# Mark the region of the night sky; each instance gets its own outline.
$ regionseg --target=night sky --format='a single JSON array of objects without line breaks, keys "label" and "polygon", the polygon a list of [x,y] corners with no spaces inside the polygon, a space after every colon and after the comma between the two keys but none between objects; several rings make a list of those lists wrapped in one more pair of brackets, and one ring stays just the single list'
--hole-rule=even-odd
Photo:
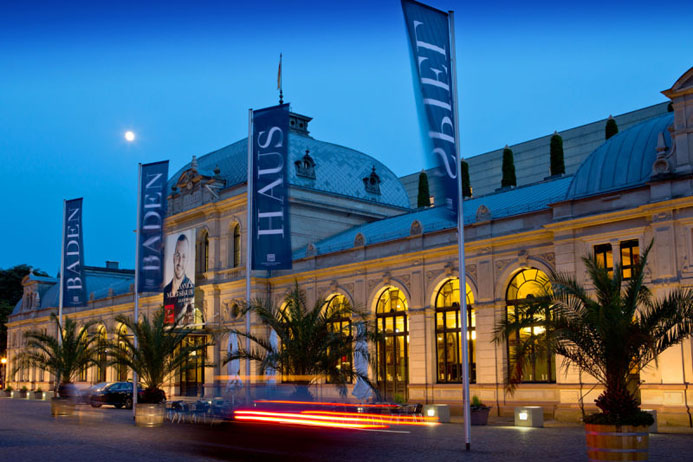
[{"label": "night sky", "polygon": [[[173,173],[190,160],[247,136],[247,110],[277,104],[276,78],[279,53],[284,55],[284,96],[295,111],[315,118],[310,127],[313,137],[355,148],[382,160],[398,175],[410,174],[424,167],[402,11],[398,1],[351,1],[340,2],[268,1],[246,2],[107,2],[0,2],[0,149],[5,195],[0,212],[4,250],[0,255],[0,268],[26,263],[55,275],[59,266],[62,200],[83,196],[86,265],[103,265],[106,259],[121,261],[121,267],[134,268],[137,164],[168,159]],[[463,156],[470,156],[667,100],[661,93],[691,66],[693,7],[689,1],[649,2],[575,2],[566,7],[559,2],[434,1],[431,5],[456,12],[461,147]],[[135,143],[124,141],[125,130],[135,131]]]}]

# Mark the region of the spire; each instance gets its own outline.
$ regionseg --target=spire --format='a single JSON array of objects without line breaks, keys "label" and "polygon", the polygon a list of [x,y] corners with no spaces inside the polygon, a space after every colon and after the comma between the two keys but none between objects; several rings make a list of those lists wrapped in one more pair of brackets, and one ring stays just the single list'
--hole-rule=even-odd
[{"label": "spire", "polygon": [[278,91],[279,89],[279,105],[283,104],[282,80],[282,53],[280,53],[280,59],[278,69],[277,86]]}]

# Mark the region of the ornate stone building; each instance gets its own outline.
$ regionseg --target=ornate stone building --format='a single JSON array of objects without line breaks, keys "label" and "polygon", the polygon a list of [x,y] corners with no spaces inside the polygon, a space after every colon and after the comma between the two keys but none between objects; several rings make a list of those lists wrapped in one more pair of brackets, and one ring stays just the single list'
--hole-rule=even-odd
[{"label": "ornate stone building", "polygon": [[[517,404],[539,404],[556,417],[575,418],[581,396],[588,407],[600,392],[592,379],[573,370],[561,370],[560,359],[538,355],[513,396],[505,393],[503,383],[508,369],[509,345],[493,343],[493,328],[515,305],[547,284],[546,274],[553,270],[570,273],[586,284],[586,271],[580,258],[591,251],[609,268],[620,262],[626,279],[641,250],[655,240],[646,279],[656,296],[674,287],[693,287],[693,67],[663,93],[673,101],[615,117],[623,131],[603,142],[603,121],[562,132],[566,143],[566,176],[549,177],[548,137],[514,146],[519,187],[499,191],[499,151],[469,158],[474,196],[464,202],[467,288],[472,393],[505,413]],[[399,394],[414,402],[461,404],[460,341],[457,313],[459,293],[455,223],[440,218],[434,209],[411,209],[412,177],[397,178],[386,166],[366,154],[314,139],[308,132],[309,117],[292,113],[290,140],[290,213],[294,261],[292,270],[252,273],[252,296],[271,297],[278,302],[296,280],[307,292],[309,299],[330,301],[341,296],[370,313],[384,338],[373,348],[377,365],[371,373],[381,389],[391,396]],[[234,313],[234,302],[245,297],[246,175],[246,139],[195,159],[170,178],[168,233],[193,228],[197,230],[196,305],[202,308],[209,329],[245,325]],[[693,346],[690,339],[664,353],[656,364],[640,372],[642,406],[659,410],[660,422],[690,425],[692,393],[687,382],[693,377]],[[110,268],[89,268],[87,285],[91,294],[89,306],[66,313],[82,321],[100,319],[102,335],[113,336],[118,330],[114,315],[133,313],[132,272]],[[9,320],[9,360],[22,346],[22,332],[35,328],[51,329],[47,316],[57,305],[56,279],[29,276],[24,280],[25,294]],[[167,391],[174,394],[216,394],[215,381],[226,368],[199,366],[194,373],[176,376]],[[49,378],[35,371],[19,371],[12,385],[47,388]],[[85,381],[114,380],[125,371],[86,371]],[[161,306],[161,294],[149,294],[140,300],[145,314]],[[229,346],[224,336],[207,353],[217,363]]]}]

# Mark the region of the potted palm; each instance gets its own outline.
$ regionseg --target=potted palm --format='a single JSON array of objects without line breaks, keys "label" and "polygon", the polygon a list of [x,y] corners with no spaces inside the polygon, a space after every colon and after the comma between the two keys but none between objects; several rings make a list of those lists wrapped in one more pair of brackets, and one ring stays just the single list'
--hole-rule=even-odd
[{"label": "potted palm", "polygon": [[533,300],[523,307],[515,318],[502,321],[496,326],[496,341],[503,341],[520,329],[536,332],[526,327],[539,325],[545,327],[541,335],[529,335],[516,347],[515,364],[508,381],[508,390],[512,391],[521,378],[531,342],[563,357],[563,367],[575,366],[593,377],[605,388],[595,402],[601,412],[584,417],[587,438],[588,456],[591,460],[598,460],[605,455],[618,453],[622,460],[643,460],[647,458],[648,444],[648,426],[653,423],[653,417],[640,409],[637,396],[640,383],[632,379],[631,371],[640,371],[667,349],[688,337],[693,331],[693,290],[674,288],[666,297],[656,300],[644,283],[644,273],[652,243],[650,243],[632,272],[632,278],[623,281],[620,265],[615,265],[612,275],[591,256],[583,258],[592,288],[583,287],[573,276],[555,273],[549,276],[553,292]]},{"label": "potted palm", "polygon": [[12,397],[13,387],[8,385],[4,390],[4,395],[7,397]]},{"label": "potted palm", "polygon": [[96,321],[88,322],[78,328],[77,324],[71,319],[66,317],[62,326],[58,318],[54,313],[50,316],[55,323],[58,335],[62,335],[61,341],[55,336],[39,331],[30,331],[24,334],[28,347],[17,356],[15,368],[13,374],[23,368],[36,368],[48,372],[56,377],[57,398],[51,398],[51,415],[71,415],[74,410],[75,387],[72,381],[82,369],[95,364],[95,359],[100,350],[95,337],[88,334],[90,327],[94,325]]},{"label": "potted palm", "polygon": [[489,414],[491,408],[483,403],[478,396],[474,395],[470,403],[470,421],[471,425],[487,425]]},{"label": "potted palm", "polygon": [[[318,299],[314,305],[308,306],[305,293],[297,284],[285,295],[282,307],[276,306],[267,301],[257,300],[242,309],[245,314],[254,313],[271,334],[269,339],[235,329],[230,330],[240,337],[249,339],[252,345],[249,350],[242,345],[226,356],[224,364],[234,360],[247,359],[258,363],[262,373],[269,375],[279,371],[286,382],[295,384],[294,399],[311,400],[309,386],[323,380],[335,385],[342,396],[346,395],[347,385],[359,379],[369,392],[377,392],[367,376],[367,367],[361,369],[358,364],[368,364],[369,356],[367,345],[368,340],[375,340],[376,336],[368,324],[363,313],[356,310],[348,303],[343,303],[334,308],[326,308],[325,302]],[[349,327],[354,316],[359,318],[358,325],[353,328],[344,329],[345,319],[349,319]],[[357,366],[352,368],[350,362],[345,365],[344,358],[351,358],[353,353]],[[271,340],[276,335],[276,341]]]},{"label": "potted palm", "polygon": [[160,308],[150,320],[146,315],[137,323],[130,318],[122,315],[116,317],[117,321],[125,325],[134,336],[120,335],[116,340],[108,344],[108,352],[111,364],[126,366],[134,370],[145,388],[138,399],[135,411],[136,425],[151,427],[162,425],[164,420],[166,395],[162,388],[163,384],[175,373],[188,367],[190,355],[202,352],[209,344],[190,345],[184,341],[189,332],[179,328],[179,323],[166,324],[164,308]]}]

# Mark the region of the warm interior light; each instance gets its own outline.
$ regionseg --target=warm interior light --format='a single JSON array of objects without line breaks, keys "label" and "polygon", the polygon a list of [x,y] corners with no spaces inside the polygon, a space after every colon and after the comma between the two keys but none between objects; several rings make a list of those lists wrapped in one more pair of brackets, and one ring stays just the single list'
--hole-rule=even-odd
[{"label": "warm interior light", "polygon": [[524,421],[528,419],[528,415],[527,411],[520,411],[518,414],[518,416],[519,420],[523,420]]},{"label": "warm interior light", "polygon": [[430,418],[431,417],[435,416],[435,410],[433,409],[429,409],[427,410],[427,414]]}]

